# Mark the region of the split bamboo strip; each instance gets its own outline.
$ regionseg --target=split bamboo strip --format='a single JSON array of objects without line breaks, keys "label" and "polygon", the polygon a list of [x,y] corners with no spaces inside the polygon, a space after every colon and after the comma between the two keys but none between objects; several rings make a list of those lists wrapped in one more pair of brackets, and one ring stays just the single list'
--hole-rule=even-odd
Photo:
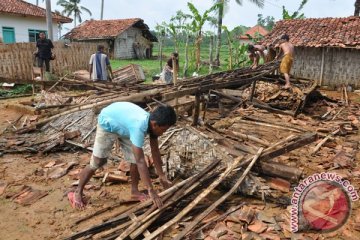
[{"label": "split bamboo strip", "polygon": [[218,206],[222,203],[239,188],[240,185],[243,181],[262,153],[264,149],[260,148],[255,156],[254,156],[252,160],[245,170],[242,175],[237,181],[232,188],[208,208],[199,215],[196,218],[196,219],[186,226],[185,229],[178,234],[174,237],[171,239],[175,240],[179,240],[181,239],[190,231],[202,220],[211,212]]},{"label": "split bamboo strip", "polygon": [[199,195],[186,207],[176,216],[171,220],[159,228],[148,236],[143,239],[145,240],[149,240],[153,239],[161,233],[168,229],[171,226],[176,223],[184,217],[193,208],[202,200],[222,182],[239,163],[242,159],[243,158],[239,157],[233,160],[235,161],[221,174],[217,180],[216,180],[207,188]]}]

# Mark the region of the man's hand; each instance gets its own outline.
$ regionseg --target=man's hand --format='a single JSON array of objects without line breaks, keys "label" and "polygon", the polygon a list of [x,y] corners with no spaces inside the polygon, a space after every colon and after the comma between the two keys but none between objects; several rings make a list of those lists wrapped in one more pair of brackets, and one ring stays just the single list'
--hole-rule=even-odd
[{"label": "man's hand", "polygon": [[162,208],[163,204],[161,199],[158,195],[156,191],[153,189],[148,189],[149,196],[150,196],[153,202],[159,209]]},{"label": "man's hand", "polygon": [[159,178],[160,182],[165,190],[166,189],[167,189],[171,187],[172,186],[172,182],[167,179],[165,175],[164,176],[160,176]]}]

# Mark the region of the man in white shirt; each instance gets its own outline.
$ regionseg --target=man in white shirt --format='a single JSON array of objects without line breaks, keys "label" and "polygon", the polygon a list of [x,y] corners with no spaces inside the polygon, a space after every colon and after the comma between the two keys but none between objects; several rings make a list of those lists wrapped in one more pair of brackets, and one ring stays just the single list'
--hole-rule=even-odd
[{"label": "man in white shirt", "polygon": [[107,68],[110,72],[111,76],[112,79],[113,77],[112,71],[108,56],[104,53],[104,46],[102,45],[98,45],[97,49],[97,53],[91,55],[90,59],[89,64],[90,79],[94,81],[108,81],[108,77]]}]

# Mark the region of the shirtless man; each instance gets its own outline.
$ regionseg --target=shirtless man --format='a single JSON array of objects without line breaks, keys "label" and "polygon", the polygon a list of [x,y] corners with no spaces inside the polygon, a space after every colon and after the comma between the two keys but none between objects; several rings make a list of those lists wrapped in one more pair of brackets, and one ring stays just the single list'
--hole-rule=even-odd
[{"label": "shirtless man", "polygon": [[277,60],[282,54],[283,52],[283,57],[281,61],[280,68],[280,72],[283,73],[285,78],[286,82],[284,89],[288,89],[291,87],[290,80],[290,76],[289,74],[293,63],[294,47],[289,41],[289,37],[286,33],[281,37],[280,41],[281,41],[280,45],[280,49],[279,53],[276,57]]},{"label": "shirtless man", "polygon": [[261,56],[265,62],[265,57],[264,50],[265,52],[265,47],[261,45],[255,45],[249,44],[248,47],[249,57],[252,62],[251,68],[253,69],[257,68],[260,58]]}]

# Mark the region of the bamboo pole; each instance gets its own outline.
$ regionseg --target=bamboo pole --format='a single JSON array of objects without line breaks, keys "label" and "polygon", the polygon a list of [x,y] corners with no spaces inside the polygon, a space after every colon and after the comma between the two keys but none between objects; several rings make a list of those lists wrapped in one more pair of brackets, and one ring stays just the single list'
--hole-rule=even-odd
[{"label": "bamboo pole", "polygon": [[168,229],[171,226],[176,223],[184,217],[192,209],[202,200],[222,182],[239,163],[242,159],[243,158],[239,157],[233,160],[235,161],[219,176],[217,180],[216,180],[207,188],[199,195],[186,207],[177,215],[171,220],[153,232],[148,236],[145,237],[144,240],[149,240],[153,239],[161,233]]},{"label": "bamboo pole", "polygon": [[241,138],[245,140],[250,140],[256,142],[265,146],[270,146],[271,144],[265,140],[263,140],[251,135],[245,134],[238,132],[233,131],[229,131],[231,134]]},{"label": "bamboo pole", "polygon": [[312,151],[311,154],[313,155],[317,153],[317,152],[325,142],[329,140],[332,136],[336,135],[340,130],[341,129],[337,129],[331,133],[321,140],[315,147]]},{"label": "bamboo pole", "polygon": [[103,101],[77,107],[74,108],[69,110],[55,115],[45,119],[43,119],[38,122],[33,124],[28,127],[20,129],[18,129],[18,132],[26,132],[27,129],[33,129],[37,127],[55,119],[62,116],[79,111],[93,108],[110,104],[114,102],[135,101],[143,101],[147,98],[160,93],[162,91],[159,89],[152,89],[154,90],[149,90],[141,93],[135,94],[128,96],[123,96]]},{"label": "bamboo pole", "polygon": [[231,195],[235,192],[243,181],[262,153],[264,149],[260,148],[250,163],[247,167],[242,175],[237,181],[232,188],[214,203],[199,215],[196,218],[196,219],[186,226],[185,229],[178,234],[174,237],[171,239],[176,240],[180,240],[202,220],[211,212],[218,206],[222,203]]},{"label": "bamboo pole", "polygon": [[[157,219],[158,216],[167,208],[178,201],[179,201],[182,196],[186,195],[199,185],[201,184],[201,178],[214,168],[221,161],[217,159],[204,169],[191,180],[187,183],[168,201],[166,203],[161,209],[157,209],[154,207],[147,212],[141,216],[139,216],[138,221],[135,222],[120,235],[117,239],[118,240],[124,239],[132,233],[133,233],[132,238],[134,238],[139,235],[144,231],[145,231],[150,224]],[[135,234],[132,232],[136,230]]]},{"label": "bamboo pole", "polygon": [[[136,206],[132,206],[125,210],[120,213],[118,213],[116,218],[104,220],[107,222],[101,224],[90,227],[90,228],[66,238],[64,238],[68,240],[75,239],[86,236],[90,234],[98,233],[104,229],[113,227],[113,226],[121,220],[128,218],[129,215],[149,206],[153,203],[151,199],[149,199],[143,202],[142,202]],[[160,198],[168,194],[170,194],[176,191],[181,187],[196,177],[198,175],[194,175],[171,187],[165,190],[159,194]]]}]

